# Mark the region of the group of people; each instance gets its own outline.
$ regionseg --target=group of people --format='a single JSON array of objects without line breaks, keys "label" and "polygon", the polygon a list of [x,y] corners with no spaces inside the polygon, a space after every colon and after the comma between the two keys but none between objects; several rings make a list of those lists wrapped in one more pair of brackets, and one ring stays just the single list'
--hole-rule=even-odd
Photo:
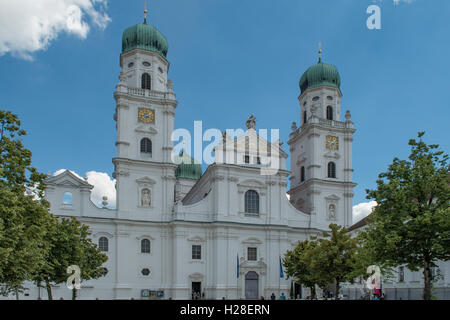
[{"label": "group of people", "polygon": [[[280,297],[278,298],[281,300],[286,300],[286,295],[285,297],[284,293],[281,293]],[[276,296],[273,292],[270,297],[271,300],[276,300]],[[260,300],[265,300],[264,296],[262,296],[261,295]]]},{"label": "group of people", "polygon": [[200,294],[200,292],[192,292],[192,299],[194,300],[198,300],[204,298],[204,293]]}]

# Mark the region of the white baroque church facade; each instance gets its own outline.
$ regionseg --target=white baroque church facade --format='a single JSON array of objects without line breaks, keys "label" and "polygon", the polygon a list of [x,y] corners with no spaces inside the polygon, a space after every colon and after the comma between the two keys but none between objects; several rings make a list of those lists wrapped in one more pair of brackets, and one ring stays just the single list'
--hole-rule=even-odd
[{"label": "white baroque church facade", "polygon": [[[203,174],[201,166],[184,153],[180,156],[181,164],[173,163],[171,156],[174,148],[171,136],[174,129],[177,101],[168,73],[170,64],[166,58],[168,42],[158,30],[145,22],[124,30],[120,60],[121,71],[114,95],[116,103],[115,115],[117,156],[113,159],[117,196],[116,209],[99,208],[90,200],[91,184],[68,171],[48,179],[46,195],[54,215],[64,217],[73,216],[89,226],[94,240],[109,258],[104,265],[105,275],[99,279],[82,282],[79,299],[190,299],[195,295],[208,299],[249,299],[268,298],[272,294],[289,296],[291,285],[281,267],[281,259],[286,251],[295,247],[298,242],[327,229],[330,222],[348,226],[352,223],[352,190],[356,184],[352,182],[352,136],[355,131],[348,110],[342,122],[340,80],[337,68],[320,60],[306,71],[300,80],[299,123],[292,123],[289,142],[291,172],[286,169],[287,153],[283,152],[280,141],[256,145],[250,141],[265,141],[257,132],[253,115],[247,122],[247,131],[241,137],[231,137],[224,133],[223,140],[215,149],[215,161]],[[261,166],[275,156],[280,167],[275,174],[261,174]],[[71,292],[63,283],[53,289],[55,298],[70,299]],[[46,299],[46,293],[34,287],[30,290],[31,296]],[[295,286],[296,294],[306,296],[300,287]]]}]

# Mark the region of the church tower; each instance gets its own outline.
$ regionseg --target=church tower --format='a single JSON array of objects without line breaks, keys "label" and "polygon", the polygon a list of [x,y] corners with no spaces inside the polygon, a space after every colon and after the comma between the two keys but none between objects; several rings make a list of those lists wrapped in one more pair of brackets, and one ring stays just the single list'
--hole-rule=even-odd
[{"label": "church tower", "polygon": [[117,202],[118,218],[165,221],[171,212],[174,201],[175,174],[176,166],[171,160],[172,145],[171,136],[174,126],[174,117],[177,104],[176,98],[172,88],[172,82],[167,77],[170,65],[167,59],[168,43],[165,37],[154,27],[148,24],[145,16],[144,22],[133,26],[125,30],[122,37],[122,52],[120,56],[121,71],[114,95],[116,103],[116,111],[114,117],[116,122],[117,136],[116,144],[117,150],[117,156],[113,160],[115,167],[114,176],[117,180]]},{"label": "church tower", "polygon": [[331,223],[349,226],[352,222],[352,207],[353,189],[356,185],[352,180],[352,145],[354,129],[353,124],[350,120],[351,116],[348,110],[345,115],[345,121],[341,122],[341,100],[342,94],[340,89],[341,79],[336,67],[322,62],[319,49],[319,62],[307,69],[300,79],[300,125],[293,123],[288,143],[290,147],[291,157],[291,172],[289,193],[291,202],[298,210],[312,215],[312,221],[325,228]]}]

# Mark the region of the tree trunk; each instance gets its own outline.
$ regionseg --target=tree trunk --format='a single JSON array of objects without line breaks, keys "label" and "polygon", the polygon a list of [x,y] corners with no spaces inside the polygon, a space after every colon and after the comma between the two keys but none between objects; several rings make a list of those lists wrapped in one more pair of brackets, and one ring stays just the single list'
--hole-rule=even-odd
[{"label": "tree trunk", "polygon": [[48,300],[53,300],[52,293],[52,291],[51,286],[49,282],[45,282],[48,296]]},{"label": "tree trunk", "polygon": [[19,299],[18,289],[16,287],[15,292],[16,300],[20,300]]},{"label": "tree trunk", "polygon": [[335,282],[335,300],[338,300],[339,292],[340,287],[339,289],[340,282],[339,279],[336,279]]},{"label": "tree trunk", "polygon": [[431,300],[432,298],[432,279],[431,270],[429,262],[426,261],[424,264],[424,272],[423,270],[424,278],[424,284],[423,299],[426,300]]},{"label": "tree trunk", "polygon": [[313,287],[310,287],[311,295],[311,300],[317,299],[316,298],[316,293],[315,286],[311,286]]},{"label": "tree trunk", "polygon": [[72,290],[72,300],[76,300],[77,294],[77,288],[76,290],[75,285]]}]

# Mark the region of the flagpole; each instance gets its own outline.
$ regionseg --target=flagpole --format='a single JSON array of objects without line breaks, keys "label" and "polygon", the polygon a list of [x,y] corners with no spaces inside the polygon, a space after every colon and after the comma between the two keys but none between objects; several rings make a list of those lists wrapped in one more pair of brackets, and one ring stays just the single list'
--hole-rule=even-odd
[{"label": "flagpole", "polygon": [[236,299],[239,299],[239,284],[238,286],[239,278],[239,257],[237,253],[237,262],[236,267],[237,277],[236,275],[237,283],[237,287],[236,285],[237,291],[237,295]]},{"label": "flagpole", "polygon": [[279,255],[279,277],[278,275],[279,281],[279,290],[278,294],[280,298],[281,296],[281,279],[280,281],[281,277],[281,258]]}]

